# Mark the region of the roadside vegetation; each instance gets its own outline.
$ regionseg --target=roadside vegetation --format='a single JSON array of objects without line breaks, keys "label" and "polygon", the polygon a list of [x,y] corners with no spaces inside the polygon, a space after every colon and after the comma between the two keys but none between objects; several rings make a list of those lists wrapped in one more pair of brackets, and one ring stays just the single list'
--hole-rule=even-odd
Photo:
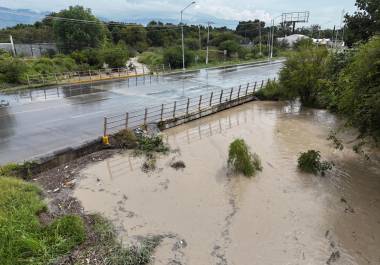
[{"label": "roadside vegetation", "polygon": [[41,190],[35,186],[19,179],[1,176],[0,179],[0,259],[4,265],[31,264],[48,264],[55,261],[60,256],[66,254],[85,240],[86,236],[83,222],[80,217],[69,215],[58,218],[46,225],[41,223],[38,215],[43,212],[47,212],[47,207],[41,197]]},{"label": "roadside vegetation", "polygon": [[243,139],[236,139],[231,143],[229,147],[228,160],[228,164],[233,170],[242,174],[249,177],[254,175],[258,171],[262,171],[261,161],[258,155],[255,153],[252,154],[249,150],[249,148]]},{"label": "roadside vegetation", "polygon": [[303,172],[315,174],[315,175],[320,174],[325,177],[326,172],[332,169],[333,167],[333,163],[326,161],[322,161],[320,152],[315,150],[310,150],[308,151],[300,154],[298,158],[298,168]]}]

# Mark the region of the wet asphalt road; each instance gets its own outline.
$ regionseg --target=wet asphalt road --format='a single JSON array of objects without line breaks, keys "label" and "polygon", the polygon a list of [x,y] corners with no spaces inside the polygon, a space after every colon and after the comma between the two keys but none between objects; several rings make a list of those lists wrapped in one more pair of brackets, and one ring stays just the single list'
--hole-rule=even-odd
[{"label": "wet asphalt road", "polygon": [[12,162],[20,162],[42,156],[64,148],[78,145],[86,141],[94,139],[102,135],[103,117],[142,108],[149,106],[200,95],[250,82],[276,77],[282,65],[281,61],[251,66],[241,66],[225,69],[202,70],[189,73],[150,78],[142,78],[85,85],[66,87],[58,87],[19,92],[12,94],[0,94],[0,100],[5,100],[10,103],[8,107],[0,107],[0,164]]}]

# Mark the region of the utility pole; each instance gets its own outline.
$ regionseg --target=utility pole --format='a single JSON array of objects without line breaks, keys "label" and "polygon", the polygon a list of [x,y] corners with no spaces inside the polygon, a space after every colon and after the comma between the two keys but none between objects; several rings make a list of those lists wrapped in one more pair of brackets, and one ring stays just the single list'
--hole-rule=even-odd
[{"label": "utility pole", "polygon": [[262,42],[261,27],[261,21],[259,21],[259,53],[261,57],[262,54]]},{"label": "utility pole", "polygon": [[201,32],[200,25],[198,25],[199,33],[199,43],[200,49],[199,47],[200,51],[202,49],[201,36]]},{"label": "utility pole", "polygon": [[16,52],[14,44],[12,35],[10,35],[10,41],[13,55],[16,56]]},{"label": "utility pole", "polygon": [[185,7],[185,8],[180,11],[181,19],[181,28],[182,44],[182,55],[183,67],[183,71],[185,71],[185,52],[184,43],[184,39],[183,22],[182,24],[183,17],[183,13],[187,8],[196,3],[194,0],[193,2],[192,2]]},{"label": "utility pole", "polygon": [[207,21],[208,27],[207,40],[206,55],[206,65],[208,64],[209,58],[209,48],[210,32],[210,25],[214,23],[210,21],[208,23]]},{"label": "utility pole", "polygon": [[275,31],[274,24],[274,19],[272,19],[272,25],[271,29],[272,33],[271,42],[271,49],[270,56],[271,60],[273,58],[273,54],[274,40],[274,29]]}]

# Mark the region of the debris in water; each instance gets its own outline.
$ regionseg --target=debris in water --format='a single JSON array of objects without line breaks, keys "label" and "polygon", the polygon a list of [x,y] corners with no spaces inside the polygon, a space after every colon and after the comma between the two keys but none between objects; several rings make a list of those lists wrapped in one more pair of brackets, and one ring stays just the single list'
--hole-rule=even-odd
[{"label": "debris in water", "polygon": [[336,262],[340,257],[340,252],[338,251],[336,251],[332,253],[330,257],[327,261],[326,264],[330,265],[332,262]]},{"label": "debris in water", "polygon": [[170,166],[175,169],[177,170],[180,169],[184,169],[186,166],[184,162],[180,160],[179,161],[173,162]]}]

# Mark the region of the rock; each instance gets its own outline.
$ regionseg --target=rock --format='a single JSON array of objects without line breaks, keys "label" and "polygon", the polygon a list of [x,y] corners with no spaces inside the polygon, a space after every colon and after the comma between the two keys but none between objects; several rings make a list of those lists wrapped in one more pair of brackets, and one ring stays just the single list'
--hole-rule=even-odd
[{"label": "rock", "polygon": [[74,179],[69,181],[68,181],[63,184],[63,187],[68,188],[72,188],[70,189],[74,188],[75,184],[76,184],[76,180]]},{"label": "rock", "polygon": [[57,188],[53,190],[54,193],[58,192],[60,189],[61,188]]}]

